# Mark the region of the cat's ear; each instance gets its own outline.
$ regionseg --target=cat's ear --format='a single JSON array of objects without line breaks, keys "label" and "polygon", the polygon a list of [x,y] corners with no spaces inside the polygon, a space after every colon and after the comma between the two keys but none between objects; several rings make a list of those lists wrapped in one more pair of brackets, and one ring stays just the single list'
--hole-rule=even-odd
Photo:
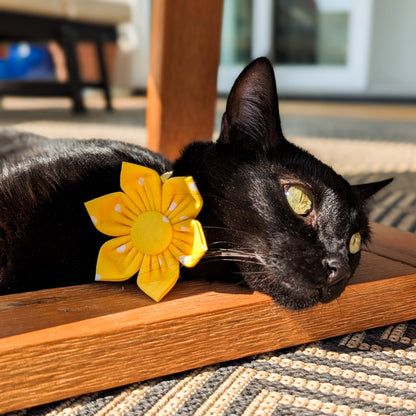
[{"label": "cat's ear", "polygon": [[365,200],[371,197],[380,190],[389,184],[393,181],[393,177],[385,180],[366,184],[353,185],[352,188],[358,192],[363,200]]},{"label": "cat's ear", "polygon": [[241,150],[254,151],[260,148],[267,148],[278,145],[279,141],[284,140],[280,123],[276,85],[273,67],[267,58],[258,58],[245,68],[234,83],[228,98],[226,109],[222,119],[221,133],[219,141],[224,144],[233,144],[235,149]]}]

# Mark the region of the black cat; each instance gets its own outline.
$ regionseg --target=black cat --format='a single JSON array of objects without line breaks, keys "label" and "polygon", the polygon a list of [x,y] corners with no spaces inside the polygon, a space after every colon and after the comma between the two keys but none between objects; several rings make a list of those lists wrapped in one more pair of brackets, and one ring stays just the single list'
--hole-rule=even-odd
[{"label": "black cat", "polygon": [[[282,306],[298,309],[334,299],[342,292],[359,262],[361,244],[369,240],[370,232],[365,206],[366,200],[391,180],[351,187],[341,176],[306,152],[285,140],[280,124],[276,88],[273,69],[267,59],[261,57],[248,66],[238,78],[230,94],[222,123],[221,135],[217,142],[195,143],[188,146],[173,166],[174,176],[193,175],[204,201],[204,206],[198,218],[204,227],[209,251],[195,268],[182,271],[188,277],[200,276],[210,279],[244,282],[251,288],[269,294]],[[50,140],[34,135],[6,130],[0,136],[0,294],[93,282],[98,249],[108,239],[94,228],[84,206],[84,202],[119,189],[120,167],[123,160],[151,167],[160,173],[173,169],[170,163],[160,155],[130,144],[99,140]]]}]

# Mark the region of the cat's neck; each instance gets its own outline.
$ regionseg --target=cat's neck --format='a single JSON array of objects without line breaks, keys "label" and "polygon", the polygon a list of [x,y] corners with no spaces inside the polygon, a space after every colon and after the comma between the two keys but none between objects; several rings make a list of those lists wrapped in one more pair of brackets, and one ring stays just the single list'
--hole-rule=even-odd
[{"label": "cat's neck", "polygon": [[174,162],[173,166],[174,176],[193,176],[198,183],[201,176],[204,172],[205,167],[215,160],[215,153],[216,155],[215,144],[212,142],[195,142],[184,149],[181,156]]}]

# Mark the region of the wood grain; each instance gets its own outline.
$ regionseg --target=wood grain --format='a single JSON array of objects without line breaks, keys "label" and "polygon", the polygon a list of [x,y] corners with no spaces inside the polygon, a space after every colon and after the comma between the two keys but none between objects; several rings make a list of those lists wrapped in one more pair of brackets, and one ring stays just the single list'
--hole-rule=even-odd
[{"label": "wood grain", "polygon": [[[202,281],[180,282],[159,305],[150,300],[133,285],[103,283],[4,296],[0,303],[0,412],[9,411],[177,372],[201,366],[388,324],[416,318],[416,248],[412,234],[377,226],[375,241],[363,255],[363,261],[353,282],[336,301],[302,311],[292,311],[281,308],[266,295],[233,285]],[[389,244],[389,238],[394,242],[387,253],[378,254],[372,251],[384,250]],[[398,261],[391,253],[399,254]],[[406,251],[403,263],[403,246]]]},{"label": "wood grain", "polygon": [[389,227],[383,224],[373,223],[371,227],[373,237],[368,249],[372,252],[384,257],[393,259],[409,265],[416,266],[416,234]]},{"label": "wood grain", "polygon": [[179,150],[194,140],[211,140],[214,125],[217,73],[219,64],[222,15],[222,0],[197,1],[193,0],[153,0],[152,12],[151,49],[147,96],[148,106],[147,113],[148,147],[163,154],[174,161],[179,155]]}]

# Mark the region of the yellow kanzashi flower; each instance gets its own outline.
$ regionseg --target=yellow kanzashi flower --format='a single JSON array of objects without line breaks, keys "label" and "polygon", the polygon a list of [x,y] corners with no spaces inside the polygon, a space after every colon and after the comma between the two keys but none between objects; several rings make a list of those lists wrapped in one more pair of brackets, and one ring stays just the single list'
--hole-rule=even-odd
[{"label": "yellow kanzashi flower", "polygon": [[171,289],[179,278],[180,263],[187,267],[193,267],[205,253],[207,249],[205,238],[200,222],[194,219],[199,213],[202,207],[202,198],[192,177],[173,177],[163,181],[157,172],[146,167],[125,162],[122,165],[120,181],[122,192],[111,193],[87,202],[85,205],[95,227],[101,232],[114,238],[103,244],[98,255],[96,270],[96,280],[109,281],[125,281],[138,272],[137,285],[149,296],[156,301],[160,301]]}]

